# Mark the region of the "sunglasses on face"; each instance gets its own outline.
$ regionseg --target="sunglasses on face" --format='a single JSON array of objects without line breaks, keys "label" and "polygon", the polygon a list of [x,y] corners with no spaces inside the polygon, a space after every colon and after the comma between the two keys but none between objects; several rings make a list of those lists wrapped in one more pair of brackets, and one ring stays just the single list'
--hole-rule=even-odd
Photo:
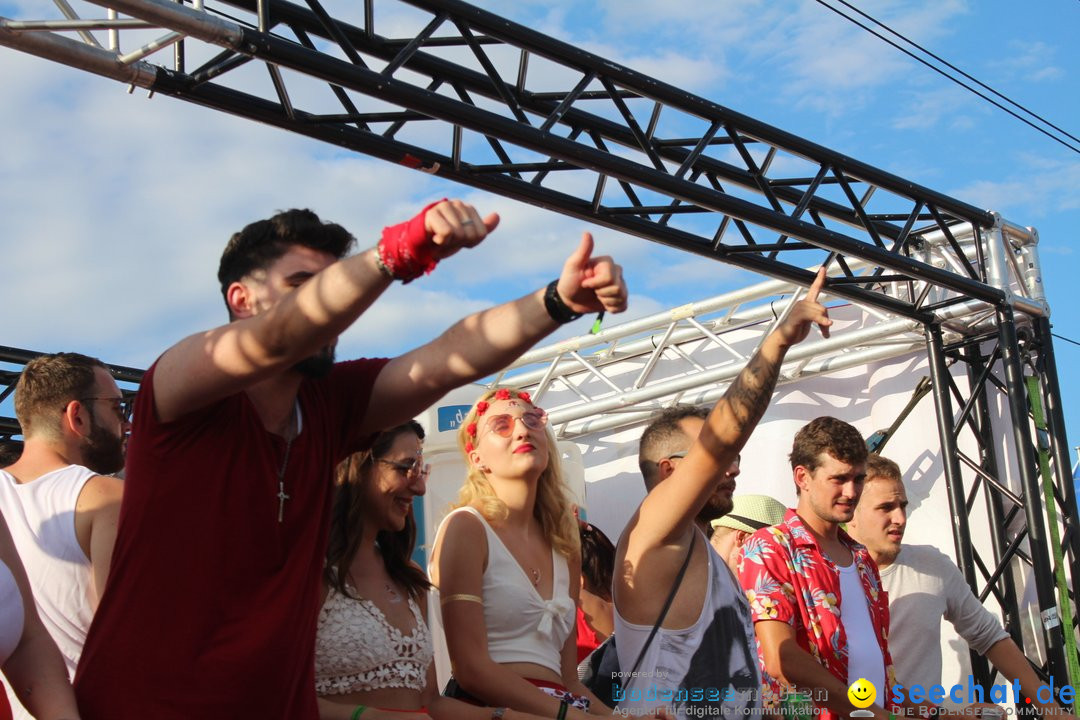
[{"label": "sunglasses on face", "polygon": [[516,421],[520,419],[527,429],[534,430],[541,430],[547,423],[547,414],[542,408],[534,408],[520,415],[514,415],[507,413],[491,416],[486,424],[486,430],[494,433],[504,438],[508,438],[512,435]]},{"label": "sunglasses on face", "polygon": [[132,402],[123,398],[122,396],[100,396],[94,397],[79,398],[78,402],[88,406],[94,401],[104,400],[109,401],[110,407],[121,422],[127,422],[131,416]]},{"label": "sunglasses on face", "polygon": [[423,463],[422,459],[418,458],[402,461],[393,461],[379,458],[379,462],[384,464],[394,469],[395,471],[408,478],[414,478],[419,477],[426,478],[430,473],[430,464]]}]

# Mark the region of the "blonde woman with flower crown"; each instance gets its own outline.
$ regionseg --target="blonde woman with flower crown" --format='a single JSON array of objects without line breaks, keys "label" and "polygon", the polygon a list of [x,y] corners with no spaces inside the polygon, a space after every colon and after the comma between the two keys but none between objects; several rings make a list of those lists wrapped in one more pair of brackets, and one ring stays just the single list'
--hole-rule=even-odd
[{"label": "blonde woman with flower crown", "polygon": [[559,454],[544,411],[533,404],[527,393],[507,388],[485,393],[467,415],[457,436],[469,470],[456,507],[439,526],[429,573],[438,590],[437,596],[453,672],[451,693],[487,706],[508,707],[558,720],[585,720],[587,711],[610,715],[610,710],[588,692],[577,679],[575,610],[580,588],[580,560],[578,530],[571,502],[561,476]]}]

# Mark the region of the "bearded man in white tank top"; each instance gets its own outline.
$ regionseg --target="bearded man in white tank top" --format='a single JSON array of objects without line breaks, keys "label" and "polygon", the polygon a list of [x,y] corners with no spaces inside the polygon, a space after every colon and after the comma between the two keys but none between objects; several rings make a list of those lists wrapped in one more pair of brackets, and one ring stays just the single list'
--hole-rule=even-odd
[{"label": "bearded man in white tank top", "polygon": [[[69,675],[73,676],[93,614],[105,585],[111,559],[123,489],[122,480],[109,475],[123,468],[125,438],[129,429],[121,392],[112,376],[100,361],[74,352],[40,356],[26,364],[15,389],[15,411],[24,436],[24,450],[17,461],[0,471],[0,502],[17,549],[24,564],[40,617],[63,655]],[[6,686],[15,718],[30,718]]]}]

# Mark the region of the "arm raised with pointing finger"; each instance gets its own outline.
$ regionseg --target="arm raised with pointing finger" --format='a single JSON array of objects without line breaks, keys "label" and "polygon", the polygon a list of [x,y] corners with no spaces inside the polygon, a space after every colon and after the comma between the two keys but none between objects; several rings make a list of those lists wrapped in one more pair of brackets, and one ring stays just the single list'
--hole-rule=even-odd
[{"label": "arm raised with pointing finger", "polygon": [[827,337],[831,323],[827,309],[817,301],[826,279],[825,270],[820,269],[804,298],[794,303],[785,318],[762,342],[750,360],[711,411],[686,455],[669,477],[652,489],[628,524],[620,541],[616,566],[623,569],[614,579],[619,610],[628,618],[651,618],[657,616],[664,597],[653,590],[657,587],[670,587],[693,535],[690,531],[698,514],[715,491],[717,481],[736,458],[767,408],[786,353],[794,345],[805,340],[814,324]]}]

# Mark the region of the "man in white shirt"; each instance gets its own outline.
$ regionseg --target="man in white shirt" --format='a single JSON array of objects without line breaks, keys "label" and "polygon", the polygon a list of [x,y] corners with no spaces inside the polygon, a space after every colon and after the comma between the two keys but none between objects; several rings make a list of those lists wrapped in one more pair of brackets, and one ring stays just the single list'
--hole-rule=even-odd
[{"label": "man in white shirt", "polygon": [[[98,360],[75,352],[41,356],[27,363],[15,388],[15,411],[24,435],[24,447],[18,460],[0,472],[0,504],[26,570],[41,619],[63,654],[69,674],[73,676],[93,614],[103,591],[110,565],[124,482],[110,475],[123,468],[125,439],[129,428],[122,394],[106,367]],[[9,690],[15,717],[29,717]]]},{"label": "man in white shirt", "polygon": [[941,618],[948,619],[973,650],[985,656],[1008,681],[1018,680],[1021,689],[1033,704],[1055,714],[1064,712],[1057,704],[1040,702],[1037,691],[1043,684],[1020,649],[1003,629],[997,618],[984,608],[965,581],[957,566],[939,550],[929,545],[902,544],[906,526],[908,501],[898,465],[889,459],[873,454],[867,459],[864,489],[848,528],[851,536],[866,547],[879,569],[882,585],[889,598],[890,621],[889,646],[894,661],[897,683],[909,690],[919,684],[924,690],[941,683],[942,659],[940,645]]}]

